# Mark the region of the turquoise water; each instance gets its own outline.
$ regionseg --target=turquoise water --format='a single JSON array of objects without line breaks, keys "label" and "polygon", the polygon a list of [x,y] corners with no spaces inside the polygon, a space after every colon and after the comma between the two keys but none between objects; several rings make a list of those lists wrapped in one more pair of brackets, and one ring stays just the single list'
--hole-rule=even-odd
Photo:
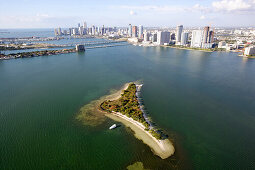
[{"label": "turquoise water", "polygon": [[[255,82],[254,78],[255,60],[245,60],[233,53],[217,52],[211,53],[156,47],[119,46],[117,47],[88,50],[84,53],[78,53],[0,61],[0,169],[123,169],[136,162],[142,162],[145,168],[158,169],[254,169],[255,144],[255,125],[254,110]],[[140,80],[144,83],[142,91],[145,106],[153,120],[160,127],[167,131],[177,150],[175,155],[163,161],[151,152],[150,148],[134,137],[131,130],[122,126],[113,131],[107,129],[115,122],[107,118],[102,124],[95,126],[88,126],[77,120],[76,117],[81,107],[109,93],[111,89],[119,89],[125,82]]]}]

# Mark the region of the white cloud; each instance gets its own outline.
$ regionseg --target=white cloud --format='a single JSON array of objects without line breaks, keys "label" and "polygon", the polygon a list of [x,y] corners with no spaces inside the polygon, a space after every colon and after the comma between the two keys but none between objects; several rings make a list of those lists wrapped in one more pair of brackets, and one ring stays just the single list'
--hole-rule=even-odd
[{"label": "white cloud", "polygon": [[249,0],[223,0],[219,1],[216,1],[212,3],[212,6],[215,10],[220,11],[232,12],[237,11],[249,11],[249,12],[253,10],[255,10],[255,1]]},{"label": "white cloud", "polygon": [[203,14],[201,17],[200,15],[200,19],[203,20],[206,18]]},{"label": "white cloud", "polygon": [[134,15],[138,14],[134,11],[132,9],[129,13],[131,14],[129,15]]},{"label": "white cloud", "polygon": [[189,8],[186,9],[193,11],[194,13],[194,11],[198,11],[203,13],[207,13],[212,11],[211,8],[203,6],[199,4],[195,4],[193,7]]},{"label": "white cloud", "polygon": [[74,21],[78,20],[78,17],[56,17],[50,16],[47,14],[39,14],[39,13],[35,15],[17,15],[19,16],[12,15],[4,16],[0,16],[0,23],[5,23],[0,26],[3,28],[18,28],[16,27],[23,28],[45,28],[52,27],[65,26],[63,27],[77,23]]},{"label": "white cloud", "polygon": [[122,5],[120,6],[111,6],[111,8],[115,8],[115,9],[117,8],[133,10],[140,11],[149,11],[166,12],[176,12],[183,11],[184,9],[183,7],[177,6],[168,6],[166,5],[162,6],[152,5],[138,6],[134,6]]}]

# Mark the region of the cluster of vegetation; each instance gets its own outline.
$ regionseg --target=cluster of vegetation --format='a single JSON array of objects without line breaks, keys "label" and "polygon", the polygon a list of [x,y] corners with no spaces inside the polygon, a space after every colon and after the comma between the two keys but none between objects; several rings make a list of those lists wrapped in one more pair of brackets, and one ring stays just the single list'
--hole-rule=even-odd
[{"label": "cluster of vegetation", "polygon": [[156,131],[152,129],[148,131],[150,132],[152,136],[159,140],[162,139],[162,134],[157,132],[158,131]]},{"label": "cluster of vegetation", "polygon": [[61,50],[45,50],[41,51],[25,52],[13,54],[9,54],[7,55],[1,54],[0,58],[1,57],[17,58],[22,58],[33,57],[38,56],[53,55],[64,53],[76,52],[75,51],[75,49],[65,49]]},{"label": "cluster of vegetation", "polygon": [[167,135],[163,133],[163,130],[157,130],[151,127],[150,126],[148,122],[145,119],[143,115],[143,113],[139,107],[139,104],[136,95],[136,86],[134,83],[130,83],[127,89],[123,91],[120,98],[116,100],[112,101],[111,100],[107,100],[102,103],[101,102],[100,108],[104,111],[106,111],[110,113],[119,112],[122,114],[132,118],[132,119],[141,123],[145,126],[145,130],[150,132],[149,133],[158,140],[167,138]]},{"label": "cluster of vegetation", "polygon": [[15,47],[12,47],[0,46],[0,50],[18,50],[23,49],[19,46]]},{"label": "cluster of vegetation", "polygon": [[139,107],[139,104],[136,95],[136,86],[134,83],[130,83],[127,89],[123,91],[120,98],[117,100],[112,101],[108,100],[103,102],[100,106],[102,110],[109,112],[119,112],[128,117],[131,117],[132,119],[141,123],[145,126],[146,130],[149,130],[149,125],[146,121],[143,115],[143,113]]}]

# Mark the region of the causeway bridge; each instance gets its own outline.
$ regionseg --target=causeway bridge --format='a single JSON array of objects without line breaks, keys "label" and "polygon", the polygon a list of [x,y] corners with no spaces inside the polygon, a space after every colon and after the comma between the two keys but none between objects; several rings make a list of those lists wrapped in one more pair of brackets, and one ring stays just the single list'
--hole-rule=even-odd
[{"label": "causeway bridge", "polygon": [[129,44],[125,41],[86,41],[82,42],[77,42],[65,44],[63,44],[63,46],[72,47],[73,47],[77,45],[83,45],[87,48],[85,49],[88,49],[88,47],[93,46],[91,47],[98,46],[109,46],[107,47],[112,46],[127,45]]}]

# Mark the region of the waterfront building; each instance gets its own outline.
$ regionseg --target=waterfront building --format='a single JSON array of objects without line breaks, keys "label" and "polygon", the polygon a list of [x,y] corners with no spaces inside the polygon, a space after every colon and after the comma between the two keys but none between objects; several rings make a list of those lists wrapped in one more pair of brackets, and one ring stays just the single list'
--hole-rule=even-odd
[{"label": "waterfront building", "polygon": [[78,29],[77,28],[73,28],[72,31],[72,35],[77,35],[78,33]]},{"label": "waterfront building", "polygon": [[193,31],[192,31],[191,46],[192,47],[198,48],[202,48],[203,33],[203,31],[201,30],[195,30]]},{"label": "waterfront building", "polygon": [[176,29],[176,45],[179,45],[181,42],[181,37],[183,29],[183,25],[178,25]]},{"label": "waterfront building", "polygon": [[226,48],[226,42],[224,41],[222,41],[218,43],[218,48]]},{"label": "waterfront building", "polygon": [[92,27],[92,31],[91,34],[94,35],[95,35],[95,30],[96,32],[94,24]]},{"label": "waterfront building", "polygon": [[92,35],[92,28],[88,28],[88,34],[91,35]]},{"label": "waterfront building", "polygon": [[207,26],[202,30],[196,30],[192,31],[191,47],[200,48],[212,48],[214,36],[214,32],[212,31],[210,31],[210,27],[208,26]]},{"label": "waterfront building", "polygon": [[157,44],[160,45],[169,44],[170,40],[170,32],[164,31],[158,31],[157,34]]},{"label": "waterfront building", "polygon": [[128,36],[131,37],[132,37],[132,26],[133,25],[129,24],[128,32]]},{"label": "waterfront building", "polygon": [[81,52],[85,51],[85,49],[84,45],[76,45],[76,50],[77,52]]},{"label": "waterfront building", "polygon": [[69,28],[69,35],[72,35],[72,28]]},{"label": "waterfront building", "polygon": [[149,41],[149,36],[150,36],[149,32],[145,31],[144,34],[144,41],[147,42]]},{"label": "waterfront building", "polygon": [[56,37],[58,35],[58,31],[55,27],[54,32]]},{"label": "waterfront building", "polygon": [[152,36],[151,41],[153,42],[157,42],[157,33],[153,33]]},{"label": "waterfront building", "polygon": [[185,46],[188,44],[188,35],[190,35],[186,32],[183,32],[181,36],[181,40],[180,45]]},{"label": "waterfront building", "polygon": [[255,46],[249,46],[251,47],[246,47],[244,51],[244,55],[255,55]]},{"label": "waterfront building", "polygon": [[210,30],[209,26],[205,26],[207,27],[204,27],[203,36],[203,43],[208,43],[209,35],[209,28]]},{"label": "waterfront building", "polygon": [[138,37],[137,32],[137,26],[133,26],[132,29],[132,37]]},{"label": "waterfront building", "polygon": [[64,35],[68,35],[67,30],[64,30],[63,33]]},{"label": "waterfront building", "polygon": [[87,24],[88,23],[84,22],[83,27],[85,29],[87,29]]},{"label": "waterfront building", "polygon": [[58,29],[58,35],[62,35],[62,32],[60,26]]},{"label": "waterfront building", "polygon": [[142,39],[143,37],[143,26],[141,25],[139,25],[138,36],[138,37]]},{"label": "waterfront building", "polygon": [[78,32],[79,30],[79,34],[82,35],[84,34],[84,31],[82,26],[80,26]]},{"label": "waterfront building", "polygon": [[214,39],[214,31],[210,31],[209,34],[208,39],[208,43],[213,43]]}]

